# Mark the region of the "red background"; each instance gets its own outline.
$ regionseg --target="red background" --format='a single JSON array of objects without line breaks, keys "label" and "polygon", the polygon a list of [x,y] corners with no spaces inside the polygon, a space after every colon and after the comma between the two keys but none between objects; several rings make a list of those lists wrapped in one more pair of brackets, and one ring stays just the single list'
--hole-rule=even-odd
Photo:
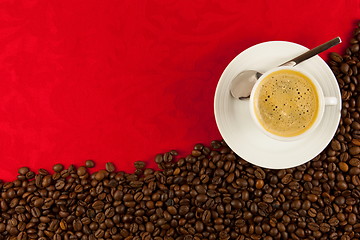
[{"label": "red background", "polygon": [[[0,1],[0,179],[15,180],[17,168],[25,165],[35,170],[41,167],[49,170],[54,163],[82,165],[86,159],[94,159],[101,168],[107,160],[114,162],[119,170],[133,171],[133,161],[142,160],[151,162],[156,154],[175,149],[184,155],[198,142],[208,144],[214,139],[220,139],[213,114],[213,98],[218,79],[226,66],[240,52],[257,43],[273,40],[284,40],[298,43],[311,48],[339,35],[345,42],[330,51],[343,52],[360,17],[360,0],[336,1],[248,1],[225,1],[195,0],[187,1],[161,0],[147,1],[143,0],[63,1],[12,0],[14,1]],[[323,58],[327,59],[327,54],[322,54]]]}]

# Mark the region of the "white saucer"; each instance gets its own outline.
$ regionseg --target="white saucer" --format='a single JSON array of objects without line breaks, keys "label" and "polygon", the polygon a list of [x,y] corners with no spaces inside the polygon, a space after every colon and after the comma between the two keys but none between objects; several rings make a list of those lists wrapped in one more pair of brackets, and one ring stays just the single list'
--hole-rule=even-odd
[{"label": "white saucer", "polygon": [[308,48],[294,43],[282,41],[272,41],[258,44],[245,50],[232,60],[223,73],[218,83],[215,94],[214,105],[214,109],[217,125],[222,136],[225,141],[232,150],[241,157],[251,163],[265,168],[278,169],[294,167],[302,164],[312,159],[322,151],[329,143],[337,130],[341,114],[341,93],[336,79],[331,70],[323,59],[318,56],[316,56],[301,63],[295,68],[304,69],[315,77],[322,88],[325,97],[331,96],[338,98],[338,104],[334,106],[326,106],[324,115],[320,124],[314,132],[299,140],[290,142],[284,142],[272,139],[260,131],[252,120],[249,111],[249,104],[248,100],[242,100],[234,99],[230,94],[230,84],[237,74],[247,69],[251,69],[263,72],[279,65],[305,52]]}]

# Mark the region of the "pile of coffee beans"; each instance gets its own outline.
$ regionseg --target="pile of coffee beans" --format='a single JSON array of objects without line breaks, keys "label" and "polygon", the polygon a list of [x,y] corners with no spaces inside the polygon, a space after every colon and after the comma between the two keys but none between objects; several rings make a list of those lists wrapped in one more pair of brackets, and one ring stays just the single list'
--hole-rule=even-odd
[{"label": "pile of coffee beans", "polygon": [[54,165],[51,173],[44,169],[39,169],[37,173],[26,167],[19,168],[17,180],[0,184],[0,239],[60,239],[90,239],[178,240],[277,239],[360,239],[360,94],[360,69],[359,54],[360,28],[357,27],[344,56],[331,52],[329,63],[337,78],[341,89],[343,103],[341,122],[334,138],[326,149],[311,161],[296,168],[277,170],[263,169],[248,163],[234,154],[224,141],[214,141],[208,146],[197,143],[189,155],[180,158],[175,150],[157,155],[155,161],[161,170],[157,171],[147,168],[144,162],[135,162],[136,171],[132,174],[116,170],[114,164],[108,162],[104,169],[91,174],[88,170],[96,165],[90,159],[77,168],[73,165],[65,169],[62,164]]}]

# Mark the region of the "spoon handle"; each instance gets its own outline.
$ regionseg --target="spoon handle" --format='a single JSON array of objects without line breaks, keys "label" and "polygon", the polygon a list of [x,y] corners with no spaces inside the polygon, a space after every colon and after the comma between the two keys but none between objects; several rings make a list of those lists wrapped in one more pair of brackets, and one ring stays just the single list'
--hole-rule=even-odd
[{"label": "spoon handle", "polygon": [[337,37],[333,39],[310,50],[298,56],[293,59],[282,64],[279,66],[294,66],[299,63],[312,57],[334,46],[340,43],[341,43],[341,41],[340,37]]}]

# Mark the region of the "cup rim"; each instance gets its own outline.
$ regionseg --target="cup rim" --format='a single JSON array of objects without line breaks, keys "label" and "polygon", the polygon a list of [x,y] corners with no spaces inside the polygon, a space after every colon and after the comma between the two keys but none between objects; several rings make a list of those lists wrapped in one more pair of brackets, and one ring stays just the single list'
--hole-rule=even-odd
[{"label": "cup rim", "polygon": [[[315,130],[320,123],[323,117],[325,109],[325,98],[321,87],[316,79],[310,74],[306,71],[295,67],[285,66],[276,67],[269,70],[264,73],[256,82],[252,89],[250,96],[249,102],[250,106],[249,105],[250,114],[253,120],[257,126],[263,133],[272,138],[276,140],[283,141],[293,141],[298,140],[308,135]],[[317,117],[315,121],[309,129],[302,133],[298,135],[290,137],[285,137],[274,134],[266,130],[260,123],[256,116],[254,109],[254,98],[255,92],[257,88],[264,78],[270,74],[280,70],[290,70],[298,72],[305,75],[311,80],[315,87],[317,91],[319,100],[319,109]]]}]

